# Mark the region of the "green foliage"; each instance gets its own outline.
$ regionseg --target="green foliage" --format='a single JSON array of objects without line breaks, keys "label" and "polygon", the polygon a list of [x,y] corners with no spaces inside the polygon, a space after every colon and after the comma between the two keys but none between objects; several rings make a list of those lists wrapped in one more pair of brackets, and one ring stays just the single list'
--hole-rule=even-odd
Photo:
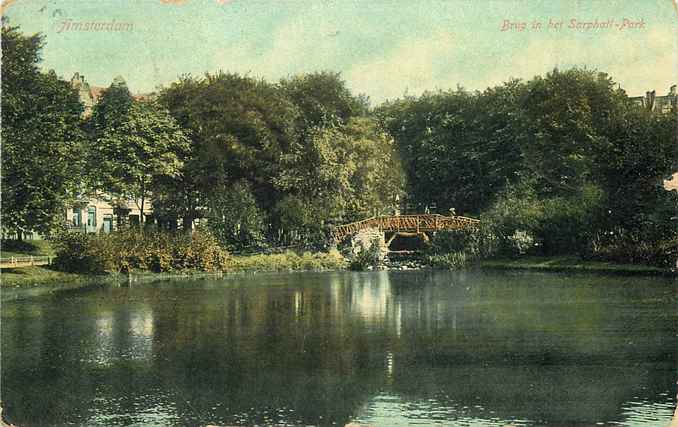
[{"label": "green foliage", "polygon": [[621,263],[643,264],[661,267],[674,267],[678,258],[678,234],[675,230],[659,235],[656,229],[650,228],[639,230],[629,230],[619,227],[610,231],[597,233],[589,243],[589,251],[585,254],[587,259],[609,261]]},{"label": "green foliage", "polygon": [[392,139],[382,131],[372,119],[351,119],[347,125],[312,129],[302,141],[294,145],[291,152],[283,158],[283,170],[275,182],[279,191],[286,194],[277,207],[280,229],[304,235],[321,236],[323,224],[356,219],[365,216],[370,210],[382,210],[392,204],[395,196],[402,194],[403,180],[399,161]]},{"label": "green foliage", "polygon": [[12,256],[38,256],[53,255],[53,250],[47,240],[26,240],[4,239],[0,243],[0,249],[2,257],[4,258]]},{"label": "green foliage", "polygon": [[[183,165],[182,159],[190,148],[190,142],[176,121],[157,104],[150,102],[133,102],[123,116],[106,120],[107,126],[103,128],[91,149],[93,162],[99,175],[102,189],[120,199],[136,201],[143,215],[144,204],[152,192],[154,184],[166,177],[172,177],[179,174]],[[99,104],[94,111],[93,118],[103,116]]]},{"label": "green foliage", "polygon": [[456,251],[451,253],[427,255],[426,259],[426,263],[434,268],[443,269],[449,269],[454,270],[461,269],[467,266],[470,260],[468,255],[463,251]]},{"label": "green foliage", "polygon": [[431,245],[425,257],[425,263],[434,268],[449,269],[458,269],[466,267],[469,263],[494,254],[496,250],[493,245],[497,243],[493,240],[494,236],[488,233],[486,228],[482,227],[478,228],[442,231],[434,234],[431,241]]},{"label": "green foliage", "polygon": [[[534,252],[552,255],[592,252],[591,245],[611,248],[606,257],[621,260],[623,250],[628,252],[627,259],[644,260],[659,259],[653,253],[661,239],[656,237],[671,230],[670,216],[675,216],[676,199],[662,188],[662,179],[675,172],[678,159],[675,143],[678,115],[649,112],[636,106],[607,74],[575,68],[563,71],[556,70],[525,82],[514,81],[473,94],[461,90],[425,94],[418,98],[411,97],[385,104],[375,112],[394,137],[408,175],[411,199],[415,204],[428,205],[435,203],[441,211],[453,206],[459,212],[481,213],[481,243],[485,255],[517,255]],[[595,243],[618,228],[625,230],[625,243]],[[634,254],[633,246],[642,249],[644,255]]]},{"label": "green foliage", "polygon": [[585,185],[580,192],[567,197],[540,198],[537,193],[535,181],[524,181],[510,187],[500,194],[496,201],[481,217],[483,241],[494,238],[496,245],[495,250],[486,251],[487,256],[495,255],[514,256],[538,252],[549,255],[581,253],[595,230],[595,219],[602,206],[604,194],[597,186]]},{"label": "green foliage", "polygon": [[43,39],[42,35],[25,36],[15,27],[2,26],[2,50],[3,56],[2,75],[2,204],[3,228],[16,233],[21,238],[23,233],[35,231],[46,234],[57,228],[66,204],[73,198],[79,183],[76,178],[82,170],[82,134],[80,130],[80,116],[83,110],[77,95],[66,81],[59,79],[53,71],[44,74],[38,70]]},{"label": "green foliage", "polygon": [[175,234],[130,229],[109,234],[95,235],[91,234],[64,232],[53,238],[53,245],[56,253],[55,266],[61,270],[69,272],[90,273],[147,271],[161,272],[184,271],[221,271],[225,269],[228,256],[227,252],[220,247],[215,237],[209,232],[202,230],[190,234],[184,233]]},{"label": "green foliage", "polygon": [[[256,210],[242,207],[228,214],[236,216],[229,221],[217,214],[220,239],[233,247],[260,245],[263,234],[280,244],[316,246],[324,240],[330,223],[358,218],[366,211],[386,207],[403,189],[403,176],[392,139],[372,120],[364,117],[367,107],[364,99],[352,96],[337,73],[317,73],[292,77],[274,85],[239,75],[218,73],[200,78],[184,77],[161,93],[160,100],[188,132],[193,148],[178,178],[167,179],[157,189],[159,213],[198,217],[196,205],[209,206],[211,212],[224,211],[223,199],[234,196],[226,193],[236,186],[246,186],[255,200],[246,202]],[[247,218],[239,213],[256,211],[251,224],[245,224]],[[270,227],[260,226],[267,217]],[[247,229],[255,230],[249,236]]]},{"label": "green foliage", "polygon": [[273,211],[273,217],[276,221],[276,226],[278,233],[275,240],[284,245],[295,245],[299,244],[309,246],[316,242],[321,242],[325,240],[326,222],[330,216],[318,199],[307,198],[301,195],[286,195],[283,199],[278,202]]},{"label": "green foliage", "polygon": [[101,259],[97,254],[99,248],[94,248],[97,239],[92,235],[83,233],[60,232],[52,237],[52,246],[56,254],[54,262],[54,267],[59,270],[67,272],[80,273],[96,273],[103,272],[105,268],[105,260]]},{"label": "green foliage", "polygon": [[207,226],[214,234],[222,245],[232,250],[241,250],[245,248],[260,247],[265,243],[265,216],[258,207],[250,186],[246,181],[239,181],[229,188],[216,191],[211,198]]},{"label": "green foliage", "polygon": [[305,252],[300,255],[294,252],[289,251],[281,254],[263,254],[259,255],[230,257],[227,266],[227,271],[311,271],[340,270],[346,268],[346,260],[338,251],[331,251],[328,253],[315,253]]},{"label": "green foliage", "polygon": [[277,199],[272,180],[279,174],[281,155],[286,152],[297,137],[296,123],[299,116],[298,108],[275,86],[264,81],[243,76],[221,73],[207,74],[202,78],[184,77],[161,93],[160,100],[188,132],[192,141],[193,153],[184,175],[194,174],[195,178],[195,188],[205,193],[209,197],[214,189],[227,188],[236,182],[243,180],[249,182],[259,205],[266,209],[273,205]]},{"label": "green foliage", "polygon": [[585,183],[590,182],[595,173],[597,155],[608,148],[608,132],[614,121],[625,115],[630,103],[624,93],[607,74],[574,68],[563,71],[556,69],[544,77],[538,76],[528,82],[520,101],[521,110],[525,117],[521,150],[526,160],[524,164],[536,179],[540,194],[548,197],[568,195],[578,191]]},{"label": "green foliage", "polygon": [[116,78],[112,84],[102,93],[100,99],[97,103],[88,122],[88,127],[92,135],[95,139],[102,136],[106,132],[117,128],[123,124],[134,102],[133,98],[124,80]]},{"label": "green foliage", "polygon": [[381,261],[381,246],[379,238],[375,238],[370,243],[369,247],[365,247],[361,245],[357,254],[350,260],[349,269],[356,271],[363,271],[377,267]]},{"label": "green foliage", "polygon": [[284,94],[288,97],[298,106],[302,113],[301,119],[303,128],[310,128],[321,126],[345,123],[352,117],[366,114],[368,108],[367,101],[364,97],[356,97],[352,95],[339,73],[324,71],[295,76],[280,81],[280,86]]},{"label": "green foliage", "polygon": [[492,249],[487,252],[487,256],[498,255],[514,256],[520,254],[521,247],[520,238],[524,232],[532,236],[538,230],[544,216],[544,208],[543,203],[538,197],[530,182],[522,182],[508,187],[501,193],[495,202],[480,218],[483,229],[485,240],[493,240],[493,244],[489,245]]},{"label": "green foliage", "polygon": [[418,98],[409,98],[386,104],[377,109],[377,115],[395,139],[406,171],[410,188],[409,194],[411,202],[423,206],[435,203],[442,212],[454,207],[459,213],[469,212],[477,213],[489,204],[493,195],[497,193],[508,183],[516,181],[523,167],[519,143],[522,117],[519,113],[518,98],[524,87],[517,82],[509,82],[503,86],[490,89],[481,94],[471,94],[461,89],[454,91],[427,93]]}]

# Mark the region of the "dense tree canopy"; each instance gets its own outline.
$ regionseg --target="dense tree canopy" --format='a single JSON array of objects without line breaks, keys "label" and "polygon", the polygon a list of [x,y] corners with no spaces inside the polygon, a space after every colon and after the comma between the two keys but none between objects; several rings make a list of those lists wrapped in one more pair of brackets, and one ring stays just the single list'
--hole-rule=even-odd
[{"label": "dense tree canopy", "polygon": [[325,71],[294,76],[280,81],[280,86],[284,94],[296,104],[301,111],[302,127],[309,128],[323,125],[345,123],[352,117],[364,115],[368,112],[368,99],[364,96],[354,96],[346,86],[339,73]]},{"label": "dense tree canopy", "polygon": [[366,96],[352,94],[338,73],[325,71],[287,77],[276,83],[220,71],[199,77],[185,76],[160,91],[157,102],[136,100],[120,77],[105,91],[84,125],[77,93],[54,73],[38,70],[43,39],[40,35],[25,36],[15,28],[3,26],[2,132],[3,140],[2,189],[3,229],[15,232],[50,232],[61,221],[66,205],[91,190],[101,190],[119,199],[139,201],[141,211],[151,198],[155,216],[191,230],[195,219],[205,218],[222,243],[234,249],[271,244],[317,244],[325,239],[330,225],[391,211],[403,197],[420,211],[435,205],[439,211],[481,216],[493,240],[532,242],[546,253],[583,252],[616,254],[634,253],[626,258],[648,260],[661,251],[663,242],[677,238],[674,217],[678,195],[665,191],[661,181],[676,171],[678,114],[652,112],[634,104],[608,75],[585,69],[555,70],[527,81],[514,80],[474,93],[461,88],[394,100],[371,110]]},{"label": "dense tree canopy", "polygon": [[[207,215],[213,225],[220,217],[224,221],[224,199],[248,212],[256,212],[257,224],[268,224],[266,232],[272,240],[309,241],[309,235],[321,236],[330,222],[357,217],[374,209],[381,209],[401,191],[403,177],[391,138],[381,130],[374,120],[366,117],[367,108],[364,99],[352,95],[338,75],[333,73],[318,73],[288,78],[277,85],[234,74],[217,73],[200,78],[186,76],[161,92],[160,100],[187,131],[193,147],[190,158],[186,160],[182,180],[172,180],[158,196],[162,206],[172,206],[192,218]],[[251,225],[257,232],[240,234],[228,244],[237,242],[255,244],[262,227]],[[222,236],[225,230],[246,230],[243,220],[215,225]],[[230,216],[243,217],[229,208]]]},{"label": "dense tree canopy", "polygon": [[126,112],[118,116],[118,112],[114,110],[115,120],[108,118],[95,107],[92,118],[103,117],[106,124],[91,147],[93,161],[99,166],[95,169],[100,176],[101,189],[117,198],[124,200],[135,200],[140,210],[140,222],[143,222],[145,203],[153,192],[154,185],[163,178],[176,176],[181,172],[186,152],[190,150],[189,141],[178,124],[168,112],[155,103],[146,101],[136,101],[131,103]]},{"label": "dense tree canopy", "polygon": [[54,72],[45,73],[38,70],[43,39],[40,35],[26,36],[19,32],[17,28],[2,26],[2,137],[3,151],[2,174],[2,203],[3,227],[18,234],[35,231],[47,233],[64,220],[64,212],[67,202],[74,198],[79,182],[78,178],[83,169],[83,153],[80,115],[83,109],[75,92],[66,81],[59,79]]},{"label": "dense tree canopy", "polygon": [[675,232],[675,224],[671,224],[670,217],[675,214],[676,195],[663,190],[662,180],[676,170],[677,149],[676,144],[677,115],[651,112],[634,104],[607,74],[574,68],[565,71],[555,70],[545,76],[538,76],[526,82],[514,81],[481,92],[471,93],[461,90],[425,94],[418,98],[410,97],[382,105],[375,112],[395,139],[407,173],[409,198],[421,206],[434,203],[444,210],[453,206],[458,212],[482,215],[488,223],[498,223],[493,232],[508,237],[521,228],[533,233],[544,252],[557,253],[588,250],[613,236],[626,235],[634,243],[670,239]]}]

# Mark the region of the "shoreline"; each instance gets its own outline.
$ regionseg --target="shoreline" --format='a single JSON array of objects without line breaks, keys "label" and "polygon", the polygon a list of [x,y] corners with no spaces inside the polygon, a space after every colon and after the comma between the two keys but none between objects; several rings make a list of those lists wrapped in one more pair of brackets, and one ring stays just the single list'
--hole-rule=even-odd
[{"label": "shoreline", "polygon": [[[35,266],[22,268],[0,270],[0,288],[5,292],[9,290],[57,287],[58,288],[107,282],[150,281],[172,279],[194,279],[204,277],[219,277],[247,273],[306,272],[350,271],[345,264],[339,263],[321,266],[303,263],[289,264],[276,262],[275,255],[235,257],[231,270],[207,272],[201,271],[168,272],[158,273],[144,271],[124,273],[87,274],[62,272],[44,267]],[[482,260],[469,266],[470,269],[491,270],[551,272],[592,273],[649,276],[671,276],[678,277],[678,271],[670,269],[634,264],[619,264],[596,261],[584,261],[574,257],[562,257],[531,257],[511,259],[496,259]],[[417,268],[407,268],[403,271],[442,270],[427,266],[421,266]],[[376,268],[370,271],[401,271],[400,269]]]},{"label": "shoreline", "polygon": [[555,256],[553,257],[530,257],[511,259],[496,259],[482,260],[478,263],[481,269],[494,270],[506,270],[552,272],[557,273],[567,272],[578,273],[596,273],[633,276],[670,276],[678,277],[678,270],[651,266],[639,264],[622,264],[600,261],[588,261],[569,256]]}]

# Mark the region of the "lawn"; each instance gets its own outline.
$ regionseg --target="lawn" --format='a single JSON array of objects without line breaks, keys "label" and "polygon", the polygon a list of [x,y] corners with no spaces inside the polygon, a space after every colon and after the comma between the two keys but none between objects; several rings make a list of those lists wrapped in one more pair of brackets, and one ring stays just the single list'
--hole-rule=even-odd
[{"label": "lawn", "polygon": [[0,257],[3,258],[30,256],[53,256],[54,252],[48,241],[44,240],[30,240],[26,241],[8,240],[2,240],[0,243]]},{"label": "lawn", "polygon": [[51,269],[47,266],[29,266],[27,267],[2,269],[0,273],[0,283],[2,287],[32,286],[45,284],[70,283],[91,280],[92,276],[61,272]]}]

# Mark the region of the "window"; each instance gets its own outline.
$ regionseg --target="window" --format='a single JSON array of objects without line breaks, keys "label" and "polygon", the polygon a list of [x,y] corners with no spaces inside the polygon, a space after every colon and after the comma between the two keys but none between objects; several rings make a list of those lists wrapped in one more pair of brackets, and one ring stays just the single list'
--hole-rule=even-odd
[{"label": "window", "polygon": [[82,219],[81,214],[82,216],[81,210],[77,208],[73,208],[73,212],[72,219],[73,226],[77,227],[81,226],[82,222]]},{"label": "window", "polygon": [[90,227],[96,227],[96,207],[88,207],[87,226]]},{"label": "window", "polygon": [[113,229],[113,220],[112,215],[108,214],[110,215],[105,215],[103,219],[103,230],[101,230],[105,233],[110,233]]}]

